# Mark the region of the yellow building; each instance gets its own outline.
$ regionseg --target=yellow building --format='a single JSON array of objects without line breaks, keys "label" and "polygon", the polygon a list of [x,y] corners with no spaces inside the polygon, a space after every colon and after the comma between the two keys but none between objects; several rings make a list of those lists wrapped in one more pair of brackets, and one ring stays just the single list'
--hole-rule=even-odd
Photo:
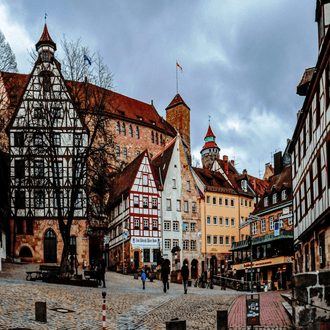
[{"label": "yellow building", "polygon": [[247,220],[249,215],[254,209],[254,192],[248,185],[248,176],[246,170],[241,176],[237,171],[232,163],[228,161],[228,157],[224,155],[222,161],[219,157],[220,148],[215,144],[215,137],[210,126],[205,139],[205,144],[201,152],[203,164],[203,168],[194,168],[196,182],[203,196],[201,203],[201,230],[202,246],[201,250],[204,260],[202,263],[202,271],[209,270],[209,275],[224,274],[229,272],[228,265],[229,256],[231,255],[230,249],[233,243],[241,240],[245,240],[247,235],[249,235],[249,229],[246,227],[240,230],[239,225]]}]

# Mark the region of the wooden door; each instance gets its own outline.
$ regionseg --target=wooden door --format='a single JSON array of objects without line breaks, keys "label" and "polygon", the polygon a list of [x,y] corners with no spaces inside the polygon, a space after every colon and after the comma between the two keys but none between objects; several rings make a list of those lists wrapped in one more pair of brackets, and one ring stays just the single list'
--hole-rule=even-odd
[{"label": "wooden door", "polygon": [[56,235],[53,230],[49,229],[46,233],[44,237],[44,263],[57,263],[57,250]]}]

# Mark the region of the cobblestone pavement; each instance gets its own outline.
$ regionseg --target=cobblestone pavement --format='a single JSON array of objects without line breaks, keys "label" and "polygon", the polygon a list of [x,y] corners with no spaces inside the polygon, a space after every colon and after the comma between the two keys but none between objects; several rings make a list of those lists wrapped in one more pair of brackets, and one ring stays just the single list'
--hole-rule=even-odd
[{"label": "cobblestone pavement", "polygon": [[[39,269],[39,265],[22,265],[3,263],[3,270],[0,274],[0,329],[29,329],[33,330],[46,329],[102,329],[102,291],[107,292],[106,299],[107,305],[106,314],[107,320],[106,324],[108,330],[121,329],[166,329],[166,322],[175,317],[187,321],[187,329],[216,329],[216,321],[217,310],[224,309],[230,309],[236,298],[238,302],[244,298],[241,293],[230,290],[222,291],[216,285],[214,290],[189,287],[187,295],[183,294],[183,286],[178,284],[170,283],[170,290],[163,294],[161,281],[146,282],[146,290],[142,290],[141,280],[134,280],[133,275],[124,275],[111,272],[106,272],[106,280],[107,288],[87,288],[43,283],[39,281],[33,282],[25,280],[27,270],[31,271]],[[35,304],[39,300],[47,303],[47,323],[40,323],[35,321]],[[53,310],[57,308],[66,309],[72,312],[63,313]],[[236,309],[232,310],[228,317],[230,321],[232,312],[238,315]]]}]

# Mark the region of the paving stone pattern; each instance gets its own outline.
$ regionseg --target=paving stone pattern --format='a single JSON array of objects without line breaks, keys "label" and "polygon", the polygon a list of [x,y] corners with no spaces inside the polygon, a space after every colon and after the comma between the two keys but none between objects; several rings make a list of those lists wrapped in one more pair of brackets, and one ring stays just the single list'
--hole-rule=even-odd
[{"label": "paving stone pattern", "polygon": [[[192,287],[188,289],[188,295],[183,294],[183,285],[170,283],[170,290],[163,294],[161,281],[146,282],[146,290],[142,290],[141,280],[134,280],[132,275],[123,276],[122,274],[107,272],[106,277],[107,288],[87,288],[43,283],[39,281],[33,282],[25,280],[25,272],[39,269],[39,265],[22,265],[3,263],[3,270],[0,274],[0,329],[31,329],[35,330],[44,329],[102,329],[102,290],[106,291],[107,308],[106,313],[107,320],[106,324],[108,330],[121,329],[166,329],[166,322],[176,317],[187,321],[187,329],[216,329],[216,320],[217,310],[231,308],[229,315],[230,326],[245,329],[238,325],[243,311],[241,304],[243,298],[242,293],[230,290],[222,291],[216,286],[214,290],[196,288]],[[47,303],[47,323],[35,322],[35,304],[39,300]],[[57,308],[73,310],[69,313],[62,313],[52,310]],[[269,327],[265,329],[281,329]]]}]

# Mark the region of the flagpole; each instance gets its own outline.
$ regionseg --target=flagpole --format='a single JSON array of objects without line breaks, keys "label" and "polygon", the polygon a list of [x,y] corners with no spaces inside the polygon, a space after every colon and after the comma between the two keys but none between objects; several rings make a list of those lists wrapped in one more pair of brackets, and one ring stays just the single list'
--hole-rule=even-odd
[{"label": "flagpole", "polygon": [[176,62],[176,92],[178,95],[178,73],[177,66],[178,68],[177,64],[177,60]]}]

